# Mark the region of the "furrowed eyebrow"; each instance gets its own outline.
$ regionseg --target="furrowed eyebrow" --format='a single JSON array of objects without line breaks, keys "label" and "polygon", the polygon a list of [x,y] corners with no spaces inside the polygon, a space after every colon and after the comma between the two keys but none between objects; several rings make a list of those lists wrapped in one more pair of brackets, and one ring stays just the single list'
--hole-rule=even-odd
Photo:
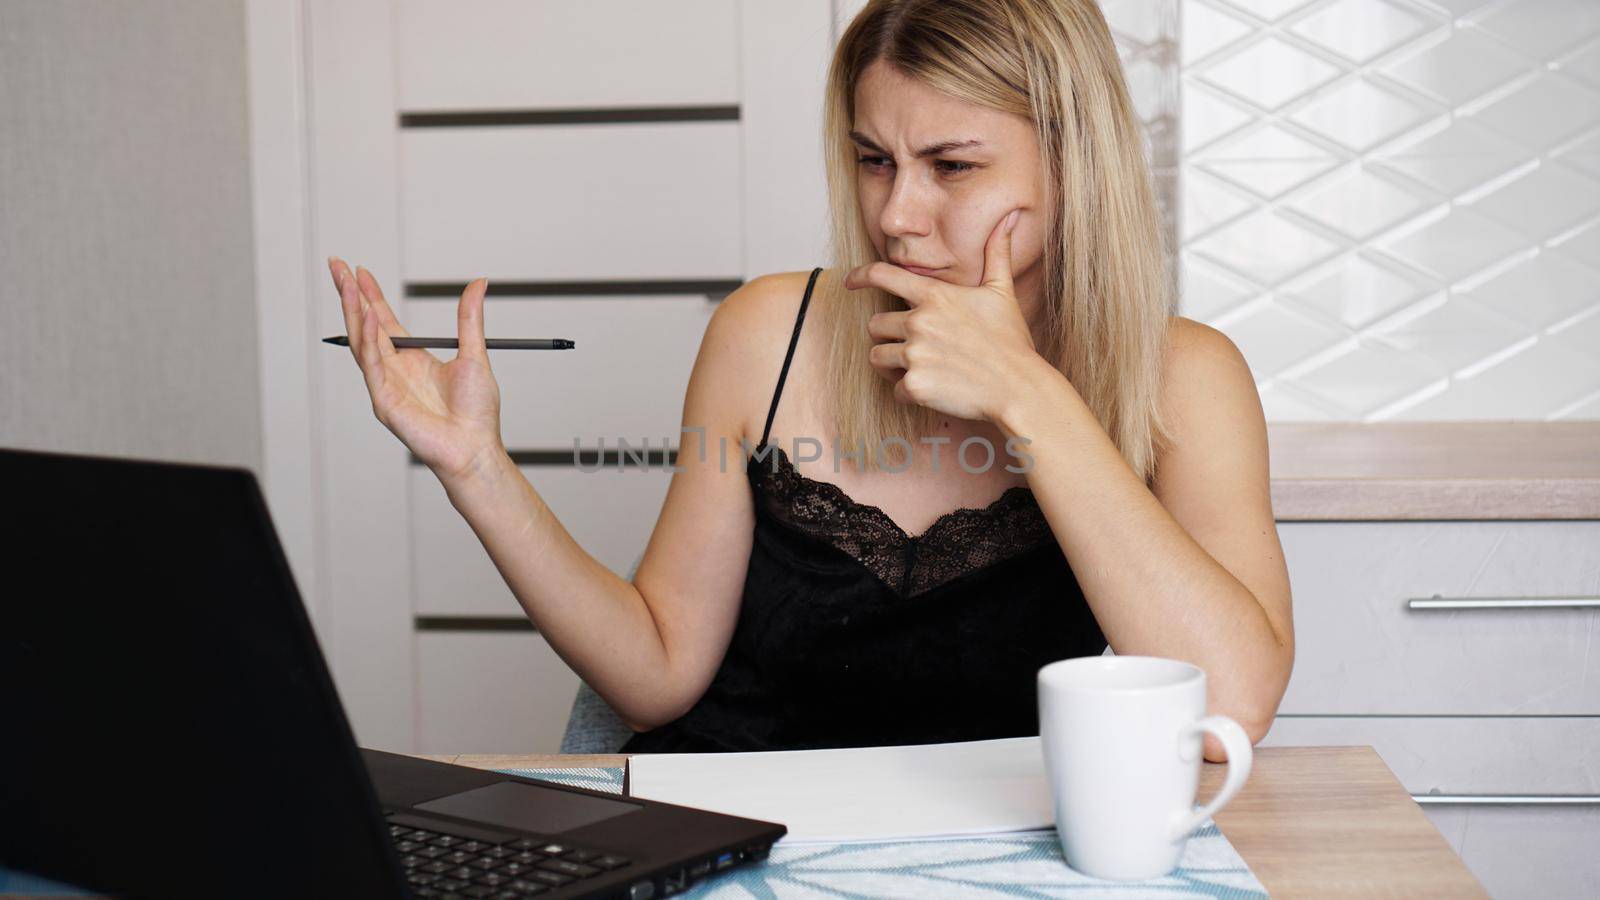
[{"label": "furrowed eyebrow", "polygon": [[[975,139],[963,140],[952,139],[931,144],[922,148],[915,153],[915,158],[922,158],[939,155],[953,150],[983,146],[983,142]],[[850,131],[849,136],[854,142],[875,152],[889,156],[893,156],[863,134],[857,131]]]}]

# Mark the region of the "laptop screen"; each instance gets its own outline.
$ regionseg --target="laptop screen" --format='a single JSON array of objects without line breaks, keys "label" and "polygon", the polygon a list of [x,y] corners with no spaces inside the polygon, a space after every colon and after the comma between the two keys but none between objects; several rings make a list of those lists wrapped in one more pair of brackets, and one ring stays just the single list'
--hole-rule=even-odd
[{"label": "laptop screen", "polygon": [[0,450],[0,482],[6,486],[3,531],[8,583],[0,613],[0,865],[110,892],[162,896],[406,896],[374,796],[253,476],[247,470]]}]

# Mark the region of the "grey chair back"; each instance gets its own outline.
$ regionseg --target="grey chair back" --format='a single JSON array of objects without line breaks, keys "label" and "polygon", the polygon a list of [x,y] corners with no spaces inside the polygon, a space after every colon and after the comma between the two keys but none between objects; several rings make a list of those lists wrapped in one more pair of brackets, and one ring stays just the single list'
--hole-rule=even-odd
[{"label": "grey chair back", "polygon": [[614,754],[635,732],[625,724],[605,700],[585,682],[580,681],[559,752],[563,754]]}]

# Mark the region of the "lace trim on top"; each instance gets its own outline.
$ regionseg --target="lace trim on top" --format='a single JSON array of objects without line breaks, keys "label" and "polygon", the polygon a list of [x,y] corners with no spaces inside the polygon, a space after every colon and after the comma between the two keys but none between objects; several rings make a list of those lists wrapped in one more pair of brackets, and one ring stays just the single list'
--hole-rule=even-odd
[{"label": "lace trim on top", "polygon": [[1013,485],[986,507],[961,507],[939,516],[921,535],[909,535],[877,506],[858,502],[833,483],[812,479],[798,472],[781,446],[772,446],[772,459],[749,458],[749,467],[759,472],[766,489],[758,492],[758,501],[777,517],[829,543],[860,562],[903,597],[916,596],[963,575],[986,568],[1030,549],[1054,537],[1031,489]]}]

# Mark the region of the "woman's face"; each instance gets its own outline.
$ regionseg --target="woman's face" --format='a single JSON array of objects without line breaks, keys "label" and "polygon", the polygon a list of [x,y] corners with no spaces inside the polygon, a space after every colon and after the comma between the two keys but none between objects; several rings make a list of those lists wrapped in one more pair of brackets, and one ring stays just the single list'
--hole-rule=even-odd
[{"label": "woman's face", "polygon": [[978,286],[984,278],[985,243],[996,226],[1011,209],[1023,209],[1012,236],[1012,269],[1017,295],[1030,322],[1037,296],[1043,236],[1041,165],[1037,141],[1030,123],[1024,118],[971,104],[941,93],[901,73],[879,59],[866,68],[856,90],[852,137],[858,152],[858,196],[868,232],[880,258],[904,266],[928,267],[919,274],[956,284]]}]

